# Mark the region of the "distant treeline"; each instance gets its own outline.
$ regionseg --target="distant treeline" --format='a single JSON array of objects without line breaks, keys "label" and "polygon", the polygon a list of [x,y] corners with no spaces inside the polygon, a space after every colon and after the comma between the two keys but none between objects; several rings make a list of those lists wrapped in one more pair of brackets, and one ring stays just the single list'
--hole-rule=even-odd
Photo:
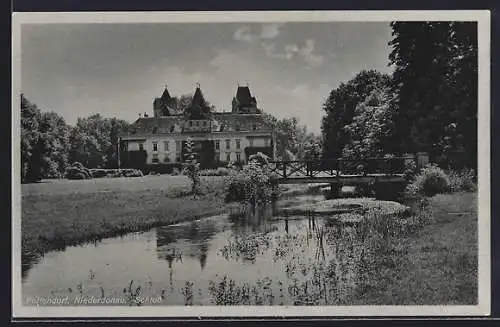
[{"label": "distant treeline", "polygon": [[88,168],[117,168],[117,147],[119,133],[128,129],[130,123],[116,118],[104,118],[98,114],[93,115],[87,118],[79,118],[75,126],[68,125],[61,116],[54,112],[42,112],[35,104],[31,102],[21,93],[21,174],[23,183],[37,181],[43,178],[62,178],[66,169],[72,162],[79,162]]},{"label": "distant treeline", "polygon": [[477,44],[477,24],[470,22],[391,22],[393,38],[389,44],[392,49],[388,62],[395,67],[393,75],[383,74],[373,70],[363,70],[352,79],[331,91],[323,107],[326,114],[322,120],[323,153],[324,157],[353,159],[405,153],[428,152],[433,160],[444,166],[476,168],[477,154],[478,69]]}]

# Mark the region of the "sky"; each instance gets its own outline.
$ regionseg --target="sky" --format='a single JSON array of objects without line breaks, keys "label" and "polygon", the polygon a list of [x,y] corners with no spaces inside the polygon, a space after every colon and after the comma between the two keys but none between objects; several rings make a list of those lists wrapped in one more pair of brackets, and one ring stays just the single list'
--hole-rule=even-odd
[{"label": "sky", "polygon": [[106,117],[116,117],[132,122],[145,112],[152,116],[154,97],[160,97],[166,84],[171,95],[192,94],[198,82],[206,99],[220,111],[229,111],[238,85],[248,85],[259,106],[263,111],[281,118],[294,116],[312,132],[320,133],[321,119],[324,114],[322,106],[330,91],[353,77],[362,69],[374,69],[384,72],[392,72],[387,62],[390,51],[391,30],[388,22],[290,22],[286,23],[249,23],[79,24],[53,24],[23,25],[21,35],[21,88],[26,97],[44,111],[54,111],[63,116],[67,123],[74,124],[78,118],[98,113]]}]

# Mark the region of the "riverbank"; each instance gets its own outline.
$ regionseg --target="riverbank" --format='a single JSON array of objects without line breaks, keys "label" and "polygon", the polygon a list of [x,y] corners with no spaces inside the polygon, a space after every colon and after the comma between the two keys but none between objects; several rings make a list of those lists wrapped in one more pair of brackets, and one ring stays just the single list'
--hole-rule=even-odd
[{"label": "riverbank", "polygon": [[220,214],[229,208],[224,202],[224,177],[202,177],[203,195],[195,197],[189,195],[190,183],[186,176],[164,176],[150,176],[134,178],[118,178],[72,181],[62,180],[23,185],[23,192],[21,204],[22,246],[24,256],[35,256],[51,250],[62,249],[66,246],[93,241],[130,232],[146,230],[150,228]]},{"label": "riverbank", "polygon": [[427,225],[408,235],[397,235],[390,240],[389,246],[385,251],[377,253],[376,264],[372,266],[371,274],[359,283],[352,304],[375,305],[455,305],[472,305],[477,304],[478,258],[477,205],[477,193],[467,192],[468,193],[439,194],[429,199],[428,209],[430,214],[430,220]]}]

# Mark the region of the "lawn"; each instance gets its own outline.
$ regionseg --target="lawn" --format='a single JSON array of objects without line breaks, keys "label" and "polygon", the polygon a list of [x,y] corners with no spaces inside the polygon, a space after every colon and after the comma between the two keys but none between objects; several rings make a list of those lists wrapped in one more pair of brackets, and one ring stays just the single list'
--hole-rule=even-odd
[{"label": "lawn", "polygon": [[388,252],[380,256],[378,262],[383,263],[379,265],[371,279],[359,287],[357,297],[353,304],[385,304],[400,305],[477,304],[478,255],[477,212],[477,193],[455,193],[437,195],[429,199],[429,208],[432,218],[431,222],[416,233],[406,236],[395,237]]},{"label": "lawn", "polygon": [[39,183],[22,185],[21,217],[23,254],[29,256],[81,242],[97,240],[104,237],[119,235],[124,233],[142,230],[152,227],[218,214],[225,210],[223,189],[224,177],[202,177],[202,186],[205,194],[196,198],[191,195],[186,195],[190,189],[190,183],[187,177],[162,175],[131,178],[109,178],[86,180],[64,180],[46,181]]}]

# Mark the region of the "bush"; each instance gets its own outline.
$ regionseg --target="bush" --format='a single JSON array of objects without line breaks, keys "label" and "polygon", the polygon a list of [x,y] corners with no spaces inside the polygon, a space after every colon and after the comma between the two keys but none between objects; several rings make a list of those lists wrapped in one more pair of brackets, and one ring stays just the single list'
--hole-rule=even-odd
[{"label": "bush", "polygon": [[107,173],[107,170],[105,169],[90,169],[91,174],[93,178],[99,178],[106,177]]},{"label": "bush", "polygon": [[279,189],[271,180],[272,175],[267,164],[267,156],[258,154],[249,158],[249,163],[240,170],[231,170],[231,178],[226,193],[226,202],[230,202],[237,201],[245,205],[251,206],[254,210],[258,204],[260,205],[268,203],[276,199],[279,195]]},{"label": "bush", "polygon": [[74,166],[68,167],[65,172],[65,177],[68,179],[91,179],[92,177],[90,170],[84,167],[79,163],[77,162],[78,163],[74,163]]},{"label": "bush", "polygon": [[203,176],[229,176],[230,174],[230,169],[222,167],[220,167],[216,169],[205,169],[200,171],[200,175]]},{"label": "bush", "polygon": [[420,172],[407,187],[407,193],[411,195],[417,195],[432,196],[439,193],[445,193],[450,191],[450,181],[448,176],[445,171],[435,165],[430,164],[423,168]]},{"label": "bush", "polygon": [[448,173],[449,177],[450,187],[451,191],[457,192],[460,191],[472,191],[476,189],[476,180],[477,180],[475,171],[471,169],[463,169],[459,171],[453,170]]}]

